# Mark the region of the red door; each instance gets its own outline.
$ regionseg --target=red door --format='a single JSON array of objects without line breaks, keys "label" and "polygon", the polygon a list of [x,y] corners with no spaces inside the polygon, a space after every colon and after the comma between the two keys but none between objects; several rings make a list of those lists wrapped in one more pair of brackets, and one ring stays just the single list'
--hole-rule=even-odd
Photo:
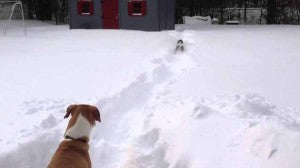
[{"label": "red door", "polygon": [[119,29],[119,12],[118,1],[120,0],[102,0],[102,25],[104,29]]}]

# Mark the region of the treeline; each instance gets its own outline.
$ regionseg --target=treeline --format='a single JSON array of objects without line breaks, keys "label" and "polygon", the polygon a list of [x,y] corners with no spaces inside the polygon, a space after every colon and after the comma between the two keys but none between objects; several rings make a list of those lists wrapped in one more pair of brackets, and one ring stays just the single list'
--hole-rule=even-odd
[{"label": "treeline", "polygon": [[22,0],[23,3],[25,7],[25,10],[27,14],[29,19],[35,19],[44,21],[47,20],[54,21],[57,23],[55,24],[60,24],[67,23],[68,21],[68,1],[66,0]]},{"label": "treeline", "polygon": [[[176,9],[177,17],[186,16],[199,16],[197,15],[206,16],[211,16],[211,18],[218,18],[221,24],[228,20],[238,20],[243,23],[248,24],[251,20],[255,19],[257,23],[264,24],[262,23],[271,24],[300,24],[300,0],[176,0]],[[252,15],[251,17],[248,15]]]},{"label": "treeline", "polygon": [[[182,16],[209,16],[212,18],[218,18],[220,24],[222,24],[226,21],[231,20],[238,21],[243,24],[300,24],[300,0],[176,0],[176,19],[177,23],[182,22]],[[28,15],[29,19],[50,20],[54,20],[58,23],[68,23],[68,5],[67,0],[21,0],[28,9]]]}]

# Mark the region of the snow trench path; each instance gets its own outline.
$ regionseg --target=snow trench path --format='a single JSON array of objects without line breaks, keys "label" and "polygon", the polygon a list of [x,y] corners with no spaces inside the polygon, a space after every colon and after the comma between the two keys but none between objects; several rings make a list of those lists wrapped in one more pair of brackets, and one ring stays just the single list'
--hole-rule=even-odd
[{"label": "snow trench path", "polygon": [[[148,150],[152,149],[154,144],[157,143],[159,136],[159,129],[156,128],[144,131],[145,123],[142,119],[148,120],[149,116],[148,112],[144,110],[154,97],[155,98],[161,96],[161,92],[167,92],[168,88],[168,85],[176,80],[176,76],[182,71],[192,68],[191,66],[192,60],[187,56],[190,54],[196,49],[190,42],[187,53],[173,54],[172,52],[160,58],[156,58],[151,61],[152,67],[149,71],[143,73],[132,83],[115,96],[99,100],[97,103],[103,109],[102,117],[104,122],[101,126],[96,128],[94,139],[100,140],[95,145],[96,147],[91,151],[96,154],[92,157],[95,161],[95,167],[146,167],[147,163],[143,163],[143,165],[139,165],[139,163],[132,163],[127,159],[133,155],[134,155],[130,149],[133,142],[135,142],[137,137],[142,144],[138,144],[149,148]],[[164,161],[164,156],[159,154],[153,158],[147,158],[147,162],[156,162],[149,164],[153,167],[166,167]],[[107,162],[105,155],[110,155],[111,158],[117,159],[114,161]],[[178,34],[170,34],[178,39]]]}]

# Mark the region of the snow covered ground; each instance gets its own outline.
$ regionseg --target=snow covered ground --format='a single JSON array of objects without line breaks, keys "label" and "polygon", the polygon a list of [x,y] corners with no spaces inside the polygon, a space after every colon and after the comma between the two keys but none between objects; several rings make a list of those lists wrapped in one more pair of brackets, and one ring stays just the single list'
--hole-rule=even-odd
[{"label": "snow covered ground", "polygon": [[[300,26],[225,26],[204,24],[200,25],[196,24],[177,26],[176,31],[150,32],[119,30],[69,30],[67,26],[56,26],[38,22],[28,22],[28,36],[24,37],[22,29],[18,27],[19,23],[12,23],[6,37],[0,37],[0,151],[0,168],[41,168],[46,166],[61,140],[68,121],[63,119],[66,107],[74,103],[87,103],[96,105],[100,109],[103,122],[97,125],[92,134],[90,153],[94,167],[116,168],[234,168],[300,168],[300,48]],[[182,39],[185,43],[185,53],[173,54],[177,39]],[[0,29],[4,23],[0,22]]]}]

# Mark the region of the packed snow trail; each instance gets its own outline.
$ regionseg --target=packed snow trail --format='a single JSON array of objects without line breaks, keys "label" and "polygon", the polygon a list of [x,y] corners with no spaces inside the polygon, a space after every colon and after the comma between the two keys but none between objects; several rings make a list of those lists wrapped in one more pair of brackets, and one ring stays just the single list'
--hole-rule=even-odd
[{"label": "packed snow trail", "polygon": [[[184,55],[175,55],[171,52],[160,58],[155,58],[151,61],[152,67],[149,71],[141,74],[136,81],[131,84],[116,95],[112,97],[99,100],[98,105],[103,108],[103,120],[105,121],[95,132],[95,139],[100,139],[100,144],[95,144],[96,148],[92,149],[96,153],[94,159],[99,161],[94,164],[98,167],[127,167],[124,160],[127,156],[128,148],[132,144],[133,139],[137,138],[135,134],[140,133],[143,137],[144,131],[140,128],[144,128],[142,119],[146,117],[143,111],[151,98],[157,96],[156,90],[165,89],[177,74],[175,73],[180,73],[180,68],[173,68],[174,65],[183,68],[181,69],[192,68],[182,65],[183,61],[180,62],[177,57],[182,57],[183,60],[190,59]],[[106,165],[107,162],[106,157],[100,157],[104,155],[115,155],[112,157],[118,160]],[[161,163],[157,163],[156,167],[161,167]],[[153,135],[148,136],[158,136],[156,131]],[[159,160],[163,161],[162,156]],[[191,52],[193,50],[191,46]],[[135,136],[128,136],[133,135]]]}]

